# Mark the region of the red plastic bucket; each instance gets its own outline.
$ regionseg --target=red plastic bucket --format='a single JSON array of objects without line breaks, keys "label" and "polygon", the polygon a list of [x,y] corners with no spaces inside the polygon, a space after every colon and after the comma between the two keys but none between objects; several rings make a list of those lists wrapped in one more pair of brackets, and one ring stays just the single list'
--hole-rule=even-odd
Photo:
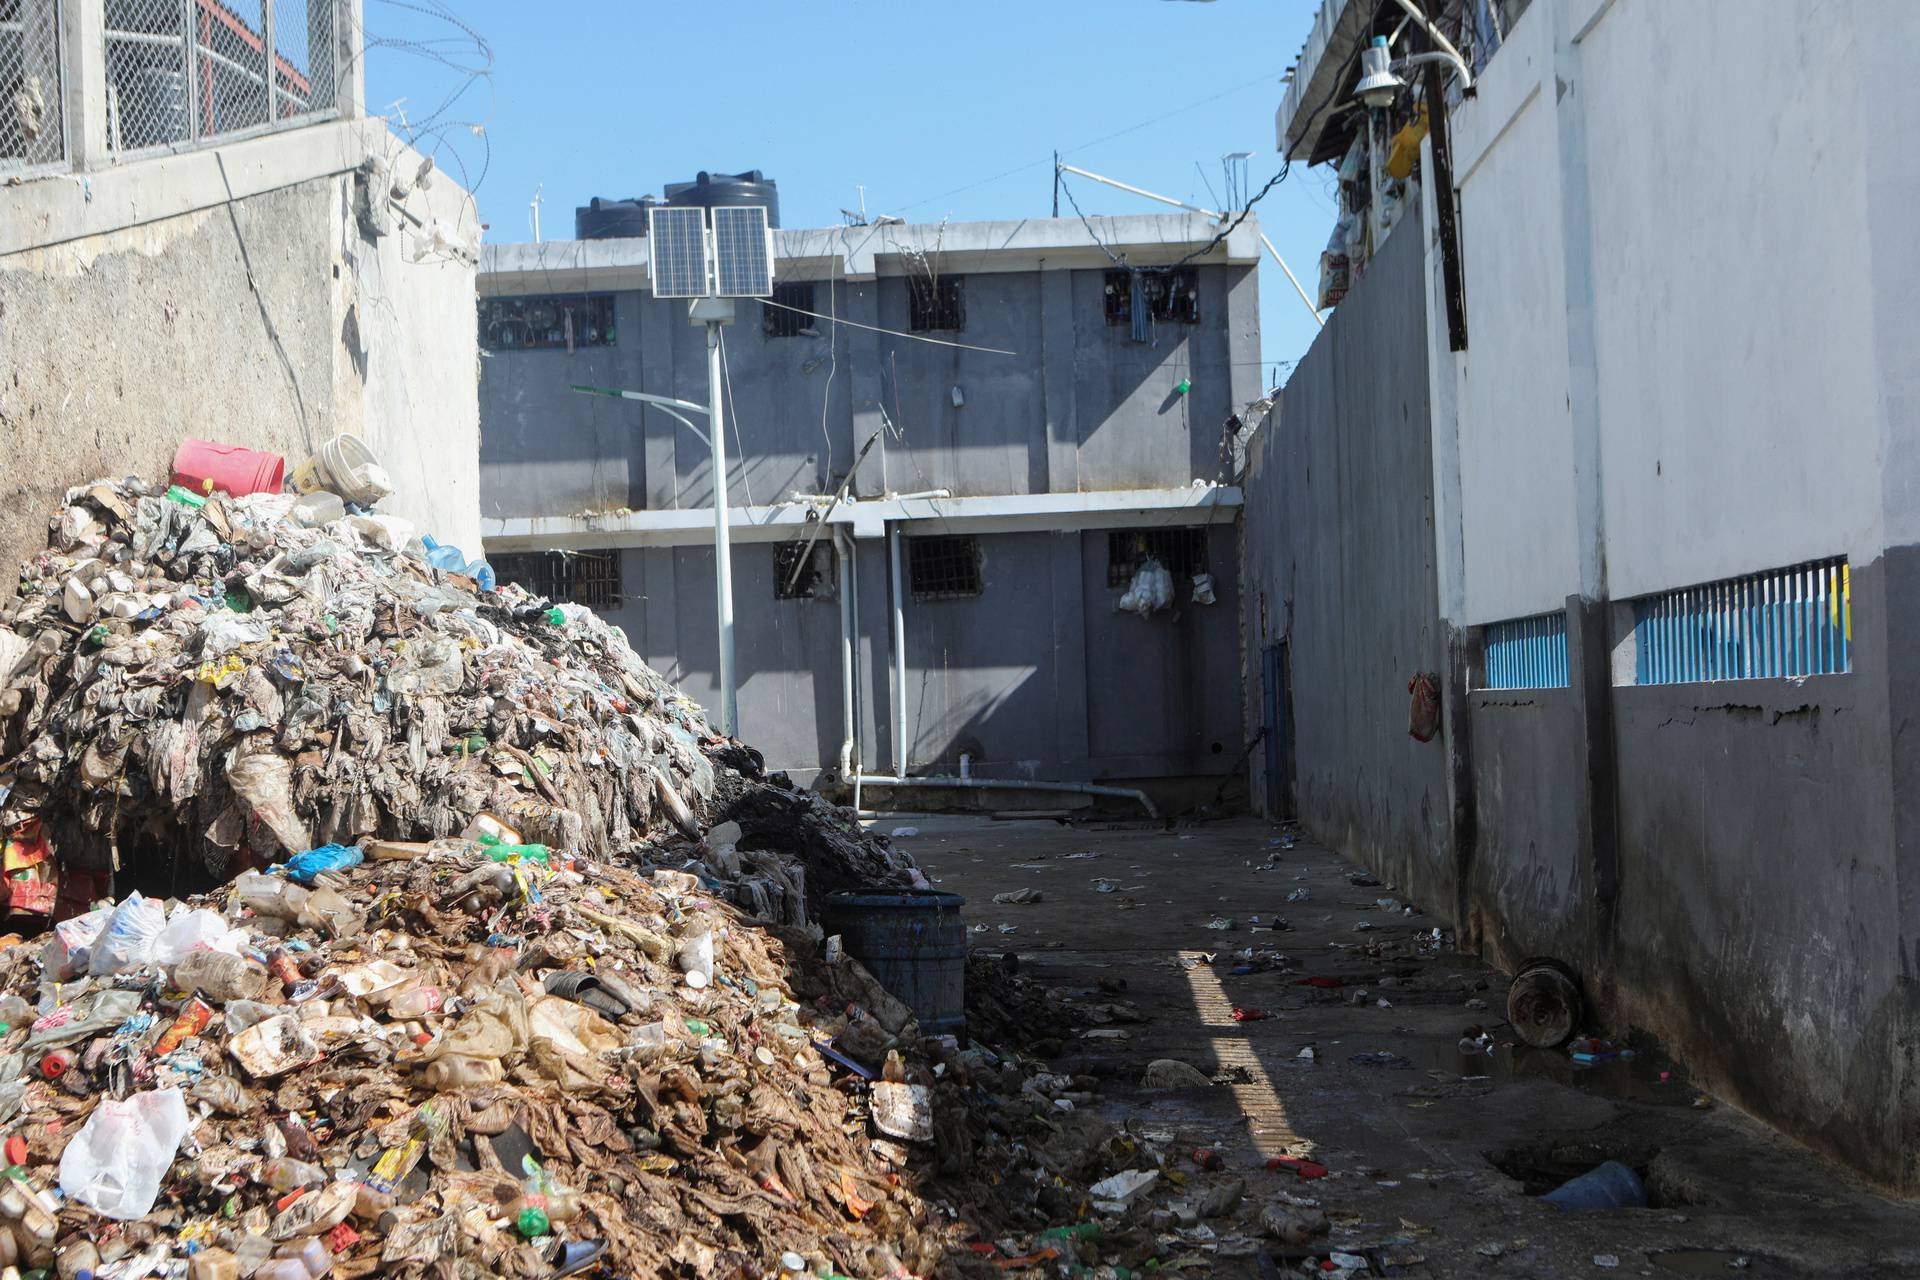
[{"label": "red plastic bucket", "polygon": [[172,483],[199,494],[222,490],[234,498],[256,493],[279,493],[283,484],[285,461],[282,456],[248,449],[240,446],[186,438],[178,446],[172,468]]}]

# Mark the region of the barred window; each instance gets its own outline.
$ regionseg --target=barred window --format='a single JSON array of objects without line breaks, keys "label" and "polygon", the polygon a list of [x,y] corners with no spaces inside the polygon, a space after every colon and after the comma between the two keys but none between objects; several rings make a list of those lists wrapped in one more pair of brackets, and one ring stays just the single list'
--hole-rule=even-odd
[{"label": "barred window", "polygon": [[832,595],[834,561],[830,545],[825,538],[819,538],[809,548],[805,539],[789,540],[778,545],[775,558],[775,595],[777,599],[806,599],[827,598]]},{"label": "barred window", "polygon": [[915,331],[945,330],[958,331],[964,329],[964,302],[961,278],[951,276],[926,278],[908,276],[910,328]]},{"label": "barred window", "polygon": [[490,351],[548,349],[572,350],[616,345],[613,295],[607,294],[574,295],[487,296],[479,299],[479,339],[482,347]]},{"label": "barred window", "polygon": [[1198,274],[1194,268],[1184,267],[1166,271],[1140,270],[1136,271],[1118,270],[1105,272],[1105,318],[1109,326],[1127,325],[1133,322],[1135,305],[1144,307],[1147,316],[1156,323],[1198,324],[1199,320],[1198,303]]},{"label": "barred window", "polygon": [[499,554],[490,559],[498,579],[515,583],[535,595],[561,602],[572,602],[600,611],[616,610],[624,605],[620,551],[612,549],[597,551],[550,551]]},{"label": "barred window", "polygon": [[768,337],[787,338],[814,332],[815,318],[809,313],[817,311],[815,300],[815,286],[811,283],[775,284],[771,300],[762,304],[763,331]]},{"label": "barred window", "polygon": [[1124,588],[1128,586],[1142,563],[1150,556],[1177,577],[1188,577],[1208,571],[1207,532],[1206,527],[1181,527],[1143,530],[1114,531],[1109,533],[1109,560],[1107,578],[1109,587]]},{"label": "barred window", "polygon": [[911,593],[916,600],[939,600],[978,596],[983,591],[978,540],[965,534],[908,538]]}]

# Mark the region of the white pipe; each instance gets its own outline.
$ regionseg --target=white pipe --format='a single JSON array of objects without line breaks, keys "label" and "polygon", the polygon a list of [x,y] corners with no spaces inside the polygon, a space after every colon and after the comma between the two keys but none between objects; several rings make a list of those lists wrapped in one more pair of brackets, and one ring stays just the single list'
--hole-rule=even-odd
[{"label": "white pipe", "polygon": [[858,544],[849,533],[846,537],[848,552],[849,574],[848,593],[851,613],[855,664],[855,723],[853,765],[854,773],[854,811],[858,813],[861,788],[861,774],[864,768],[864,757],[859,730],[859,723],[863,711],[859,694],[861,671],[859,643],[860,628]]},{"label": "white pipe", "polygon": [[1259,238],[1286,275],[1298,295],[1308,308],[1317,326],[1325,327],[1325,322],[1311,297],[1304,288],[1276,247],[1265,232],[1261,232]]},{"label": "white pipe", "polygon": [[843,535],[836,529],[833,538],[840,589],[842,705],[843,735],[838,757],[838,776],[843,780],[851,775],[855,728],[854,689],[854,640],[850,560]]},{"label": "white pipe", "polygon": [[1465,61],[1457,50],[1426,17],[1415,4],[1413,0],[1397,0],[1398,5],[1416,22],[1420,24],[1438,50],[1449,56],[1461,74],[1463,91],[1470,92],[1474,89],[1473,77]]},{"label": "white pipe", "polygon": [[1157,810],[1148,796],[1141,790],[1095,784],[970,777],[907,777],[880,775],[856,776],[856,782],[887,788],[919,787],[940,789],[1015,790],[1081,794],[1128,799],[1140,804],[1151,818],[1158,818]]},{"label": "white pipe", "polygon": [[959,765],[960,771],[959,775],[962,780],[971,780],[970,763],[971,760],[970,753],[963,752],[960,757]]},{"label": "white pipe", "polygon": [[951,490],[942,488],[915,492],[889,495],[889,500],[898,501],[921,499],[932,499],[951,498]]},{"label": "white pipe", "polygon": [[[1074,166],[1061,164],[1060,169],[1134,194],[1211,218],[1218,222],[1224,222],[1227,216],[1219,212],[1190,204],[1117,181]],[[1259,238],[1286,275],[1319,327],[1326,323],[1318,309],[1270,238],[1262,231]]]},{"label": "white pipe", "polygon": [[893,665],[895,676],[895,709],[894,760],[896,777],[906,777],[910,767],[907,743],[907,714],[906,709],[907,687],[906,648],[904,626],[904,586],[899,523],[893,521],[888,527],[891,560]]},{"label": "white pipe", "polygon": [[1218,220],[1222,220],[1223,215],[1215,211],[1187,203],[1109,178],[1075,166],[1063,163],[1059,165],[1060,170],[1078,175],[1127,192]]},{"label": "white pipe", "polygon": [[712,461],[713,500],[715,524],[715,569],[721,733],[731,739],[738,734],[734,663],[734,625],[728,520],[727,469],[722,394],[723,377],[719,322],[707,321],[710,405],[708,418]]}]

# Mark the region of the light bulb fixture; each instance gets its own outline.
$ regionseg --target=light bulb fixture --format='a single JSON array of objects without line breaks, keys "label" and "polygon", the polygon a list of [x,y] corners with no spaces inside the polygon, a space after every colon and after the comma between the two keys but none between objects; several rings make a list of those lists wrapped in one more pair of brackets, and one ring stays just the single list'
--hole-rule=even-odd
[{"label": "light bulb fixture", "polygon": [[1386,36],[1375,36],[1369,45],[1361,51],[1361,77],[1353,91],[1353,96],[1370,109],[1382,109],[1390,106],[1405,82],[1391,69],[1388,42]]}]

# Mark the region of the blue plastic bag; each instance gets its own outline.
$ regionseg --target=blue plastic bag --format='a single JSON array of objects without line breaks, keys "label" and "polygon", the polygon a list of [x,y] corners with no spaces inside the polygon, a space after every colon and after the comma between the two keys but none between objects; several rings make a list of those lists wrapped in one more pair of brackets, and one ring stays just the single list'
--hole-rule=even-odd
[{"label": "blue plastic bag", "polygon": [[365,856],[359,847],[336,844],[328,844],[296,855],[285,864],[285,873],[289,879],[305,885],[313,884],[317,876],[323,873],[347,869],[359,865]]}]

